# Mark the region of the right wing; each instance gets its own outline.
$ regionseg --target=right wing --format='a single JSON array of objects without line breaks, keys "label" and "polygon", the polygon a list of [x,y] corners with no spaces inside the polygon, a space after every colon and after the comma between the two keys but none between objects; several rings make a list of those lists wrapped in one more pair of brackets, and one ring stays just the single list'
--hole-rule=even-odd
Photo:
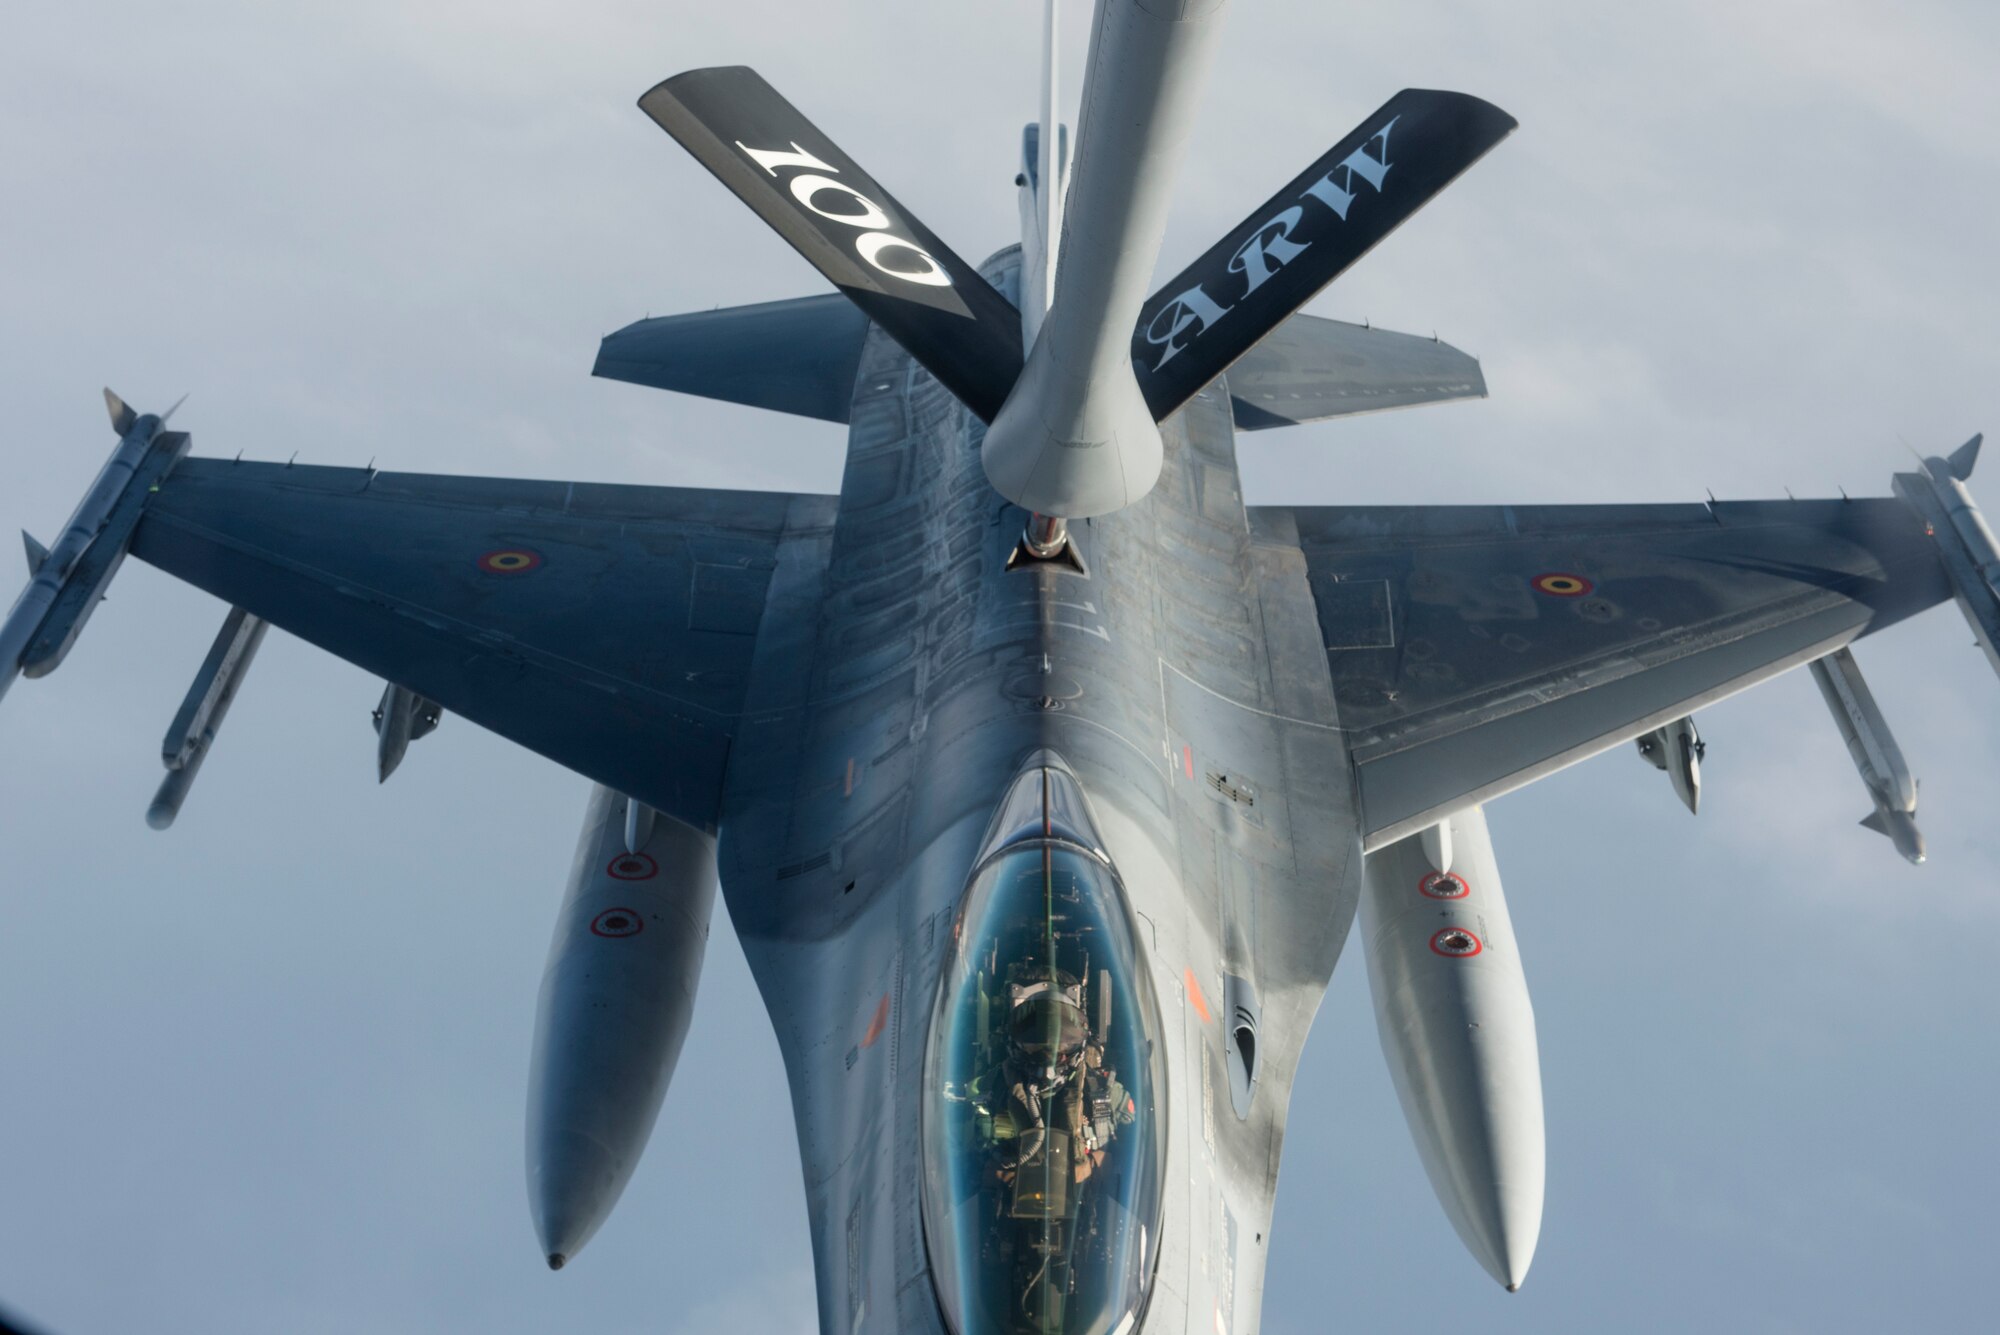
[{"label": "right wing", "polygon": [[[131,554],[581,774],[698,828],[716,828],[724,772],[746,708],[746,686],[766,620],[810,617],[835,509],[835,497],[374,473],[362,470],[189,459],[149,496]],[[809,591],[786,595],[787,580]]]},{"label": "right wing", "polygon": [[1641,734],[1953,596],[1946,571],[1923,518],[1900,500],[1538,507],[1308,507],[1252,510],[1262,540],[1302,549],[1361,802],[1365,847],[1371,850]]}]

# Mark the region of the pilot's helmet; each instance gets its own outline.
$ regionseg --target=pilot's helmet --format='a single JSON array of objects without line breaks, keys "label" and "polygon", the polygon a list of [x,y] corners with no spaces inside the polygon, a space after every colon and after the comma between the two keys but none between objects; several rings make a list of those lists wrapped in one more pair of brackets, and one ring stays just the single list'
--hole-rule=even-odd
[{"label": "pilot's helmet", "polygon": [[1050,1053],[1052,1038],[1054,1053],[1072,1053],[1083,1044],[1085,1036],[1079,1012],[1056,995],[1042,994],[1013,1008],[1012,1033],[1014,1043],[1024,1050],[1037,1053]]}]

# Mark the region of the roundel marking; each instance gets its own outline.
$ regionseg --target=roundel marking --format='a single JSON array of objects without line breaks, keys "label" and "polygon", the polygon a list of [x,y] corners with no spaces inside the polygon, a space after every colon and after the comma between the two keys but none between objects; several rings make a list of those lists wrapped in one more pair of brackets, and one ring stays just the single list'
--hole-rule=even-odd
[{"label": "roundel marking", "polygon": [[592,919],[591,930],[594,935],[607,938],[620,938],[636,935],[643,930],[643,920],[637,912],[627,908],[618,907],[605,910]]},{"label": "roundel marking", "polygon": [[1465,898],[1469,893],[1470,887],[1465,878],[1455,873],[1432,871],[1420,880],[1417,888],[1422,895],[1431,899],[1454,900]]},{"label": "roundel marking", "polygon": [[1483,945],[1478,937],[1465,929],[1457,927],[1447,927],[1436,932],[1430,940],[1430,949],[1438,955],[1453,958],[1464,958],[1478,955],[1483,949]]},{"label": "roundel marking", "polygon": [[543,557],[537,552],[523,548],[507,548],[488,552],[478,558],[477,565],[483,572],[504,575],[521,574],[535,569],[543,563]]},{"label": "roundel marking", "polygon": [[625,881],[640,881],[650,879],[657,875],[659,869],[655,859],[644,853],[620,853],[611,860],[606,869],[608,875],[615,879]]},{"label": "roundel marking", "polygon": [[1592,592],[1594,588],[1593,582],[1582,576],[1567,572],[1545,572],[1533,578],[1531,585],[1536,591],[1553,596],[1569,598],[1581,597]]}]

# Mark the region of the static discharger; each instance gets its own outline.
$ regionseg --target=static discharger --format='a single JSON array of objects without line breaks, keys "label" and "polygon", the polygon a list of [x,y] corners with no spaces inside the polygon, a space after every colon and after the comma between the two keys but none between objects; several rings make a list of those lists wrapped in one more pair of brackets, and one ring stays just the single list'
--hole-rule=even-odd
[{"label": "static discharger", "polygon": [[162,762],[168,772],[145,816],[152,829],[164,830],[173,825],[247,671],[267,631],[268,623],[238,607],[230,610],[162,743]]}]

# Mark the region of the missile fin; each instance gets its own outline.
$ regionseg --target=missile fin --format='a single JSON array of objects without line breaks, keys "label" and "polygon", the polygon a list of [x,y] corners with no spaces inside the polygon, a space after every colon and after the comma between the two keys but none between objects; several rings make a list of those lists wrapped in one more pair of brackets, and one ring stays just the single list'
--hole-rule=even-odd
[{"label": "missile fin", "polygon": [[31,576],[39,572],[48,559],[49,553],[48,549],[24,529],[21,536],[24,542],[29,570]]},{"label": "missile fin", "polygon": [[103,392],[107,408],[114,431],[121,437],[129,433],[138,420],[138,415],[113,391],[107,386]]},{"label": "missile fin", "polygon": [[1952,474],[1959,482],[1968,481],[1974,469],[1983,440],[1983,433],[1974,436],[1950,455],[1946,460]]}]

